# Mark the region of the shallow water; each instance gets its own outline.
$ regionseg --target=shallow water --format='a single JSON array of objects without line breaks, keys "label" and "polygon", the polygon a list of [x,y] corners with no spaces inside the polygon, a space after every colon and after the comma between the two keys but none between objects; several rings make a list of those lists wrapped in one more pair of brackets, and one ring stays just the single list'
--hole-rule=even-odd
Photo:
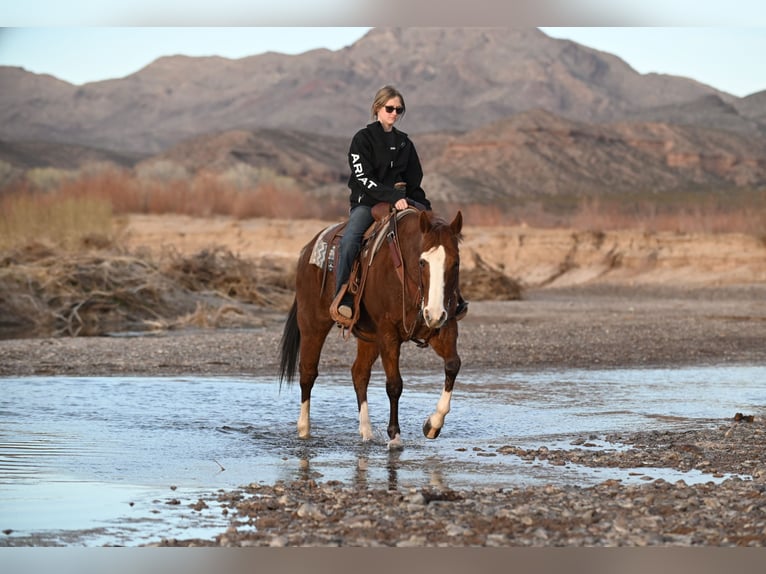
[{"label": "shallow water", "polygon": [[[453,488],[494,487],[546,483],[591,485],[613,477],[626,483],[655,478],[693,482],[713,480],[710,475],[661,469],[599,469],[531,463],[495,453],[499,446],[569,448],[574,439],[583,438],[603,449],[623,448],[603,440],[606,433],[719,424],[736,413],[759,414],[766,411],[766,366],[730,366],[681,369],[579,370],[508,373],[461,372],[453,397],[452,408],[439,439],[426,440],[419,429],[439,398],[442,378],[431,373],[408,377],[400,404],[403,451],[386,450],[388,406],[382,373],[374,373],[369,394],[370,415],[377,438],[365,444],[357,436],[356,398],[346,375],[324,376],[317,381],[312,398],[312,439],[298,440],[295,425],[299,409],[299,385],[281,388],[272,378],[148,378],[122,377],[100,378],[32,377],[0,379],[0,544],[137,545],[165,538],[212,538],[225,530],[229,522],[216,498],[216,490],[309,477],[322,481],[337,480],[373,488],[404,488],[435,484]],[[206,506],[190,508],[201,499]]]}]

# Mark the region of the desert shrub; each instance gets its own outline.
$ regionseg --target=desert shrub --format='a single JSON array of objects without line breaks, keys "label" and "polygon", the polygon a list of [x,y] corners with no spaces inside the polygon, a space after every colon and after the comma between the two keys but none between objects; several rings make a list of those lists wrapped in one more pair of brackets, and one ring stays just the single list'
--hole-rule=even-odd
[{"label": "desert shrub", "polygon": [[[114,233],[111,205],[109,201],[86,197],[60,197],[56,194],[27,193],[12,195],[0,198],[0,248],[6,249],[33,242],[48,242],[66,249],[80,248],[89,237],[91,241],[108,242]],[[95,240],[96,236],[107,239]]]},{"label": "desert shrub", "polygon": [[227,187],[232,187],[240,191],[245,191],[254,189],[261,185],[267,184],[274,185],[278,187],[294,187],[295,183],[293,179],[285,176],[281,176],[271,169],[268,168],[258,167],[243,163],[239,163],[222,172],[219,176],[221,183]]},{"label": "desert shrub", "polygon": [[32,168],[26,172],[26,179],[33,190],[47,192],[51,192],[77,177],[77,172],[74,170],[68,170],[50,167]]},{"label": "desert shrub", "polygon": [[237,325],[251,326],[263,323],[254,309],[269,308],[287,310],[292,301],[294,272],[243,259],[222,248],[213,248],[188,256],[165,250],[159,260],[145,254],[130,254],[111,248],[84,252],[68,252],[43,244],[31,243],[20,248],[4,251],[0,258],[0,332],[22,332],[26,334],[77,336],[96,335],[128,329],[174,329],[188,326],[213,327]]},{"label": "desert shrub", "polygon": [[474,266],[469,269],[461,269],[460,276],[461,291],[464,297],[469,300],[521,300],[523,295],[523,288],[521,282],[514,278],[508,276],[500,270],[485,262],[478,254],[474,254]]},{"label": "desert shrub", "polygon": [[165,183],[167,182],[188,180],[190,175],[185,167],[175,162],[168,160],[158,160],[136,166],[135,171],[136,175],[139,180],[159,182]]},{"label": "desert shrub", "polygon": [[20,178],[22,171],[6,161],[0,160],[0,193],[7,189],[11,184]]}]

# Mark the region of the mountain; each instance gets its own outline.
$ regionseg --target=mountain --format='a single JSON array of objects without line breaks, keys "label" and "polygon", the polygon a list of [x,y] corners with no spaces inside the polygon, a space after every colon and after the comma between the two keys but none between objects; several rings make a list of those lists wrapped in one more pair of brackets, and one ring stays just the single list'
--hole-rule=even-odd
[{"label": "mountain", "polygon": [[30,141],[14,142],[0,141],[0,160],[21,169],[26,169],[38,167],[51,167],[69,170],[76,170],[89,164],[100,163],[109,163],[124,167],[131,167],[142,158],[139,154],[121,153],[75,144],[61,144],[42,141]]},{"label": "mountain", "polygon": [[701,126],[707,128],[733,132],[748,136],[766,136],[766,98],[744,98],[738,102],[729,103],[717,95],[712,94],[703,96],[692,101],[642,109],[627,113],[624,118],[639,121],[649,121],[680,125]]},{"label": "mountain", "polygon": [[766,126],[766,90],[749,95],[749,96],[737,100],[734,104],[740,114],[761,124]]},{"label": "mountain", "polygon": [[[646,122],[622,122],[607,124],[593,124],[566,119],[539,109],[518,114],[460,134],[432,133],[413,137],[424,167],[423,185],[432,199],[465,203],[502,203],[507,200],[548,196],[592,196],[675,190],[725,189],[735,187],[755,187],[766,184],[766,139],[711,129]],[[346,163],[347,138],[282,130],[258,129],[251,131],[237,130],[193,138],[141,162],[137,168],[157,172],[163,169],[190,174],[213,173],[246,176],[269,170],[292,179],[314,194],[343,197],[347,191],[348,167]]]},{"label": "mountain", "polygon": [[369,121],[371,99],[379,86],[390,82],[404,91],[408,112],[397,125],[414,139],[425,170],[424,186],[433,199],[486,202],[537,196],[588,195],[766,186],[766,90],[741,99],[686,78],[654,74],[641,75],[615,56],[563,40],[552,39],[537,29],[481,28],[376,28],[352,45],[338,51],[316,50],[295,56],[271,53],[237,59],[167,56],[124,78],[75,86],[46,75],[33,74],[17,68],[0,67],[0,173],[8,182],[30,167],[48,166],[72,169],[94,162],[109,162],[148,174],[224,173],[247,183],[262,177],[285,177],[317,195],[345,193],[347,147],[352,133]]},{"label": "mountain", "polygon": [[496,202],[508,198],[573,195],[582,196],[609,195],[625,193],[763,186],[766,182],[766,139],[693,126],[681,126],[659,123],[622,122],[610,124],[592,124],[561,118],[543,110],[533,110],[498,121],[449,139],[439,155],[427,163],[425,185],[437,189],[441,198],[458,201]]},{"label": "mountain", "polygon": [[244,165],[262,172],[266,171],[293,179],[305,188],[313,188],[329,184],[345,184],[348,179],[348,166],[346,159],[348,144],[347,138],[338,136],[328,136],[290,130],[278,130],[264,128],[251,131],[237,130],[200,136],[187,140],[161,153],[139,162],[136,169],[152,170],[153,165],[170,164],[189,174],[206,173],[232,173]]},{"label": "mountain", "polygon": [[[40,140],[84,145],[145,154],[157,153],[185,139],[206,133],[239,129],[274,128],[348,137],[369,119],[369,105],[376,89],[389,82],[403,91],[410,112],[400,121],[403,130],[415,134],[438,131],[467,131],[523,111],[542,108],[561,117],[596,123],[616,121],[642,109],[676,105],[710,95],[730,104],[738,99],[690,79],[665,75],[638,73],[618,57],[565,40],[554,39],[534,28],[374,28],[352,45],[337,51],[320,49],[297,55],[267,53],[235,60],[217,57],[162,57],[138,72],[123,78],[75,86],[49,76],[32,74],[18,68],[0,67],[0,139],[9,141]],[[759,119],[766,110],[763,103],[755,101],[753,115]]]}]

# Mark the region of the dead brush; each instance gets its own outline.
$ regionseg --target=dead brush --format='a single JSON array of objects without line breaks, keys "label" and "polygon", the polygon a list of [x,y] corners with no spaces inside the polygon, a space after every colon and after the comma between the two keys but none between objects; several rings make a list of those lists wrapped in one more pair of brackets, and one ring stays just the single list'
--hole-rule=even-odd
[{"label": "dead brush", "polygon": [[0,328],[8,331],[59,336],[91,336],[126,330],[164,330],[189,326],[208,327],[260,324],[252,308],[286,309],[291,296],[286,279],[268,268],[263,273],[257,264],[239,258],[225,250],[209,250],[190,257],[172,256],[158,262],[146,256],[119,252],[113,250],[72,253],[41,244],[31,245],[0,255]]},{"label": "dead brush", "polygon": [[163,257],[165,261],[162,266],[163,273],[187,289],[200,293],[215,292],[235,301],[272,308],[287,309],[292,296],[292,287],[285,279],[285,272],[268,267],[251,260],[242,259],[223,246],[205,249],[192,256],[183,256],[174,251],[168,251]]},{"label": "dead brush", "polygon": [[508,276],[499,269],[493,267],[484,261],[478,254],[474,254],[474,267],[470,269],[461,269],[460,276],[460,284],[461,292],[467,300],[522,300],[523,290],[521,283],[515,279]]},{"label": "dead brush", "polygon": [[100,334],[117,325],[140,324],[147,320],[161,319],[168,306],[168,295],[178,290],[147,261],[128,255],[112,254],[108,256],[97,254],[64,254],[55,252],[33,261],[28,260],[4,267],[0,271],[0,286],[6,295],[1,304],[9,323],[17,323],[19,327],[27,326],[54,334],[75,336]]}]

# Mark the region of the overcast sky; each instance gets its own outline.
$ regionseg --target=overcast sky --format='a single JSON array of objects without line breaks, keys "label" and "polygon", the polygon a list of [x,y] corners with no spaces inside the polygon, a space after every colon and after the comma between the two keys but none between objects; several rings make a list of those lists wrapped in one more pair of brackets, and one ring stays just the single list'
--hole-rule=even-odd
[{"label": "overcast sky", "polygon": [[[160,56],[182,54],[193,56],[218,55],[233,59],[270,51],[295,54],[319,47],[337,50],[361,38],[370,29],[366,27],[260,27],[252,28],[230,27],[35,27],[0,28],[0,65],[20,66],[35,73],[46,73],[75,84],[126,76],[139,70]],[[640,73],[657,72],[689,77],[734,95],[743,96],[766,89],[766,27],[569,27],[555,28],[543,27],[542,31],[554,37],[571,39],[581,44],[618,55]]]}]

